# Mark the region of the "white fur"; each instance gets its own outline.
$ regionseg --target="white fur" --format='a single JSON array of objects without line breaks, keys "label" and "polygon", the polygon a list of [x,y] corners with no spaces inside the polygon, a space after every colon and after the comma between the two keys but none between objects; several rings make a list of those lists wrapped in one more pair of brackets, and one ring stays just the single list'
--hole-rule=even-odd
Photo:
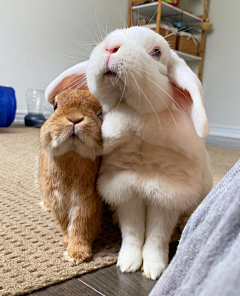
[{"label": "white fur", "polygon": [[45,211],[48,211],[45,206],[43,201],[42,201],[38,203],[41,208]]},{"label": "white fur", "polygon": [[73,263],[76,261],[71,257],[70,256],[68,252],[69,251],[64,251],[63,253],[63,257],[64,261],[67,261]]},{"label": "white fur", "polygon": [[[69,218],[68,233],[70,236],[71,234],[72,226],[81,208],[78,204],[77,206],[72,206],[70,211],[69,212],[69,216],[68,214]],[[76,198],[76,196],[73,197]]]},{"label": "white fur", "polygon": [[[123,272],[131,272],[140,268],[143,260],[143,267],[144,275],[148,278],[155,279],[159,277],[167,265],[169,240],[179,216],[184,212],[192,209],[198,205],[212,187],[212,177],[208,157],[203,139],[209,130],[205,110],[203,104],[203,93],[201,83],[184,61],[171,51],[167,43],[161,36],[146,28],[140,27],[133,27],[125,30],[117,30],[109,34],[93,51],[86,67],[87,82],[90,90],[101,102],[105,114],[102,129],[102,134],[104,142],[104,154],[98,180],[98,188],[105,201],[116,208],[122,233],[123,240],[117,264]],[[171,81],[178,87],[188,91],[192,99],[192,105],[177,103],[173,98],[185,98],[181,91],[175,94]],[[160,61],[149,55],[156,46],[161,49]],[[117,73],[117,77],[111,77],[104,75],[108,70]],[[120,48],[113,54],[109,55],[109,48]]]},{"label": "white fur", "polygon": [[166,209],[154,203],[149,203],[147,206],[146,234],[145,244],[144,245],[142,254],[144,263],[143,266],[144,275],[150,279],[156,280],[166,267],[168,263],[168,247],[171,236],[172,230],[175,226],[179,215],[179,211],[175,210]]},{"label": "white fur", "polygon": [[145,226],[145,206],[143,200],[134,197],[127,202],[122,204],[117,208],[117,212],[122,234],[122,238],[123,242],[120,250],[117,264],[122,272],[133,272],[137,270],[141,267],[142,263],[142,247],[144,242]]},{"label": "white fur", "polygon": [[82,140],[81,137],[83,137],[79,131],[79,139],[75,138],[68,138],[69,136],[67,132],[65,132],[62,137],[58,135],[54,136],[52,139],[51,145],[52,146],[47,149],[48,154],[52,157],[60,156],[69,151],[74,151],[78,153],[80,155],[85,158],[88,158],[94,160],[96,159],[96,156],[100,155],[101,151],[101,147],[99,147],[92,137],[89,137],[85,136]]}]

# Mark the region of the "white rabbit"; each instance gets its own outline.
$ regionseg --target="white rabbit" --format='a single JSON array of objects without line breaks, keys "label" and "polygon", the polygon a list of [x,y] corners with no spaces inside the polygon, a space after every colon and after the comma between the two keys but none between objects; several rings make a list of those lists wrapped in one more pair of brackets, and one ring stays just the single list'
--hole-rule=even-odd
[{"label": "white rabbit", "polygon": [[204,107],[202,86],[198,78],[178,55],[172,51],[165,39],[148,28],[140,27],[132,27],[127,29],[122,29],[111,32],[92,52],[89,61],[77,65],[66,71],[50,84],[46,91],[46,95],[49,100],[63,87],[64,81],[66,86],[68,77],[81,79],[86,72],[86,79],[82,84],[87,82],[90,92],[99,99],[104,111],[104,121],[102,127],[102,133],[104,144],[104,154],[98,180],[98,189],[104,200],[116,208],[122,234],[122,244],[117,264],[122,272],[133,272],[142,267],[146,277],[154,280],[159,277],[168,264],[168,247],[171,235],[179,218],[184,212],[193,210],[197,206],[210,190],[212,186],[212,176],[208,156],[203,138],[208,134],[208,123]]}]

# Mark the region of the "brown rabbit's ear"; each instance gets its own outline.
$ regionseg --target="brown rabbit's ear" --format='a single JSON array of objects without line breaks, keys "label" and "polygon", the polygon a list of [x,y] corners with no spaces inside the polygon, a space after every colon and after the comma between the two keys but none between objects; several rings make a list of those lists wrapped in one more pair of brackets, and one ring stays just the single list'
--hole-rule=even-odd
[{"label": "brown rabbit's ear", "polygon": [[176,53],[172,51],[171,54],[171,59],[168,66],[168,75],[173,88],[174,94],[174,99],[177,103],[180,108],[191,118],[196,132],[199,137],[204,138],[208,135],[209,129],[208,122],[204,106],[204,99],[202,85],[200,81],[196,75],[188,66],[184,60],[179,57]]},{"label": "brown rabbit's ear", "polygon": [[48,102],[52,104],[56,95],[65,89],[69,87],[75,88],[88,89],[87,84],[86,75],[85,75],[88,62],[89,61],[87,61],[78,64],[68,69],[62,73],[54,80],[49,84],[45,91],[45,97],[48,101]]}]

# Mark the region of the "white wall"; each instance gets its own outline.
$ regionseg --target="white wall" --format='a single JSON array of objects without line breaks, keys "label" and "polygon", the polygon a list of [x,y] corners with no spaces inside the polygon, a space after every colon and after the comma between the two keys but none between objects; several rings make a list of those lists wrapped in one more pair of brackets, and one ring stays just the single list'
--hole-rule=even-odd
[{"label": "white wall", "polygon": [[[226,145],[231,147],[240,148],[240,35],[239,16],[240,10],[239,1],[213,0],[209,0],[209,17],[212,23],[212,29],[208,31],[206,38],[205,54],[204,59],[203,74],[202,78],[205,96],[205,105],[210,125],[210,132],[206,142],[213,144]],[[191,10],[196,14],[203,14],[203,0],[180,0],[180,5],[184,8]]]},{"label": "white wall", "polygon": [[118,27],[123,27],[123,18],[127,20],[128,4],[128,0],[57,0],[1,0],[0,35],[0,85],[11,85],[16,91],[18,107],[18,111],[22,112],[27,110],[25,97],[25,93],[28,88],[45,89],[49,82],[67,68],[81,61],[80,60],[62,56],[57,54],[58,53],[74,56],[83,56],[72,50],[86,51],[78,45],[72,39],[90,42],[98,39],[94,34],[100,35],[97,24],[96,18],[105,31],[110,31]]},{"label": "white wall", "polygon": [[214,0],[210,0],[209,14],[211,21],[213,24],[213,30],[207,35],[206,42],[206,47],[204,64],[203,79],[205,93],[207,114],[208,114],[209,122],[214,125],[233,126],[238,128],[240,134],[240,29],[239,16],[240,10],[239,1]]},{"label": "white wall", "polygon": [[[29,88],[45,89],[49,82],[65,69],[79,62],[79,60],[61,56],[56,53],[79,56],[73,49],[82,50],[72,39],[91,41],[96,38],[95,33],[99,34],[95,14],[95,10],[99,22],[104,29],[107,25],[109,31],[117,27],[123,27],[123,19],[127,19],[128,0],[38,0],[1,0],[0,34],[1,41],[0,52],[0,85],[10,85],[15,88],[18,102],[18,111],[26,111],[25,92]],[[236,138],[240,139],[240,50],[240,37],[239,14],[240,10],[238,1],[210,0],[209,15],[213,24],[213,30],[207,34],[203,76],[206,104],[206,109],[211,128],[210,132],[214,135],[231,134]],[[187,8],[198,14],[202,14],[202,0],[181,0],[182,7]]]}]

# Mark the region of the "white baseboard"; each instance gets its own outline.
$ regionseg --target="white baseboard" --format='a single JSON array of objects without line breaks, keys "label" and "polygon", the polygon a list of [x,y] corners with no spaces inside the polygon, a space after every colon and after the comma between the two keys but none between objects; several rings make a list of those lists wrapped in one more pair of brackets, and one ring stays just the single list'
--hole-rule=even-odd
[{"label": "white baseboard", "polygon": [[15,119],[13,124],[20,124],[24,125],[24,118],[27,114],[27,111],[23,110],[17,110],[16,113]]},{"label": "white baseboard", "polygon": [[206,143],[208,144],[215,145],[223,146],[227,147],[240,149],[240,127],[232,126],[219,125],[215,124],[210,124],[210,130],[209,134],[206,139]]},{"label": "white baseboard", "polygon": [[[206,143],[212,145],[224,146],[227,147],[240,149],[240,127],[220,125],[214,124],[210,124],[210,130],[209,134],[206,139]],[[27,111],[23,110],[17,110],[15,119],[14,124],[24,124],[24,118],[27,113]]]},{"label": "white baseboard", "polygon": [[[16,112],[15,119],[13,124],[23,125],[25,124],[24,119],[24,118],[27,114],[28,112],[25,110],[17,110]],[[50,115],[51,114],[49,110],[48,112],[46,111],[43,115],[46,117],[44,118],[48,118]]]}]

